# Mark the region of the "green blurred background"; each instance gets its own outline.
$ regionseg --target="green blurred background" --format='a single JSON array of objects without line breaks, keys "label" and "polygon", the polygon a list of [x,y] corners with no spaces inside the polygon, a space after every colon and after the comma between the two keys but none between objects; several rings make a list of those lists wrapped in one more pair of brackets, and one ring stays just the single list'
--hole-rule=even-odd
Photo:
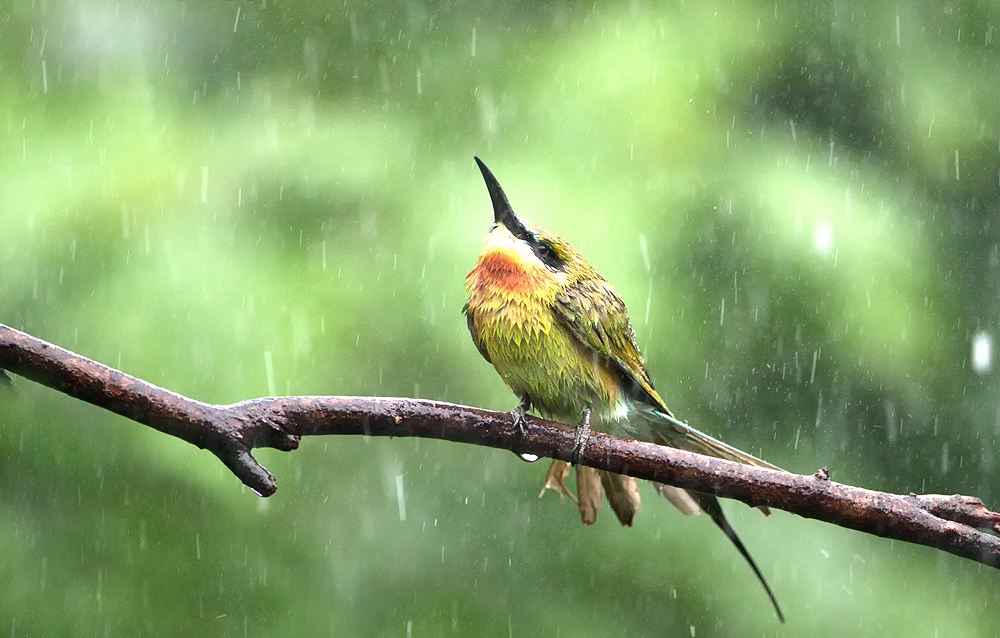
[{"label": "green blurred background", "polygon": [[[412,395],[508,410],[515,400],[472,346],[461,313],[464,281],[491,221],[490,203],[471,156],[478,153],[494,169],[522,217],[571,239],[614,284],[627,302],[658,387],[679,416],[796,472],[830,466],[834,479],[884,490],[975,494],[998,506],[1000,413],[992,341],[998,318],[1000,131],[1000,5],[993,1],[937,3],[634,2],[606,3],[228,3],[7,0],[0,12],[0,320],[203,401],[228,402],[270,394]],[[134,636],[606,636],[995,635],[1000,632],[998,573],[976,563],[777,512],[768,520],[736,502],[727,509],[784,605],[790,622],[780,627],[761,589],[737,553],[706,518],[684,518],[644,487],[645,504],[632,530],[619,527],[607,509],[592,529],[553,494],[537,499],[545,463],[527,465],[505,452],[425,440],[309,439],[295,454],[259,453],[279,480],[279,493],[266,501],[248,492],[206,452],[21,379],[16,394],[0,393],[0,634]]]}]

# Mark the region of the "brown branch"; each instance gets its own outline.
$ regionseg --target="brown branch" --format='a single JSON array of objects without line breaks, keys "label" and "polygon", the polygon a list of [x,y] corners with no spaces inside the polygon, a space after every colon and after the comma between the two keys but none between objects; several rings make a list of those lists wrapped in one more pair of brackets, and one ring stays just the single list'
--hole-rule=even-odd
[{"label": "brown branch", "polygon": [[[313,396],[261,398],[231,405],[210,405],[176,394],[11,328],[0,324],[0,367],[211,451],[245,484],[265,497],[276,491],[275,478],[252,457],[252,449],[266,447],[293,451],[302,436],[327,434],[434,438],[529,453],[567,461],[571,458],[574,428],[542,419],[529,419],[526,436],[520,438],[509,414],[433,401],[399,398]],[[884,537],[926,545],[1000,568],[1000,539],[976,528],[985,528],[1000,532],[1000,514],[988,510],[979,499],[963,496],[901,495],[879,492],[830,481],[825,470],[807,476],[747,466],[679,450],[593,432],[581,461],[585,465],[742,501],[752,506],[767,506]]]}]

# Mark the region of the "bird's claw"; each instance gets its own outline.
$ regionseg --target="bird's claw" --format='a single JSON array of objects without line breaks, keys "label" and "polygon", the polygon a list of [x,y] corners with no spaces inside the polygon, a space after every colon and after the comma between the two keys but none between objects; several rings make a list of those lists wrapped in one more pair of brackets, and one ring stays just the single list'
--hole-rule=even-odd
[{"label": "bird's claw", "polygon": [[521,450],[527,438],[527,421],[526,414],[530,407],[530,403],[527,399],[522,399],[518,406],[510,412],[513,424],[517,431],[518,436],[512,452],[524,461],[530,463],[537,461],[539,457],[537,455],[521,452]]},{"label": "bird's claw", "polygon": [[527,427],[526,410],[523,403],[516,408],[510,411],[513,424],[517,431],[519,444],[523,443],[527,436]]},{"label": "bird's claw", "polygon": [[584,410],[581,421],[576,430],[574,440],[574,445],[571,457],[571,464],[574,466],[578,465],[580,459],[588,441],[590,436],[590,427],[591,407]]}]

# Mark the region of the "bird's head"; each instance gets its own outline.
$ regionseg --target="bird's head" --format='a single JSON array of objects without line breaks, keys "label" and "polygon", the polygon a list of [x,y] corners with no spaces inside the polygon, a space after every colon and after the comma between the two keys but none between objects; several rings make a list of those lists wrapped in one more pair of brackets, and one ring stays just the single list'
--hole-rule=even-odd
[{"label": "bird's head", "polygon": [[522,289],[554,285],[562,286],[571,281],[582,271],[591,268],[580,254],[571,247],[565,240],[523,223],[514,212],[501,186],[489,168],[477,156],[476,161],[481,171],[491,198],[494,211],[494,224],[485,241],[483,250],[476,267],[470,275],[501,287]]}]

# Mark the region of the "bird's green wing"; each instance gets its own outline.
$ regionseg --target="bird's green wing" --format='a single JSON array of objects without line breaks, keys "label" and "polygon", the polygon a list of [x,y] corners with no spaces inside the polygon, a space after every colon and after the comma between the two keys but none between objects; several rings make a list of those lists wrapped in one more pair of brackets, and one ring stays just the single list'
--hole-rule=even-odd
[{"label": "bird's green wing", "polygon": [[463,312],[466,316],[468,328],[473,341],[480,353],[486,361],[492,363],[485,347],[484,343],[480,340],[474,319],[473,313],[469,307],[467,302],[463,307]]},{"label": "bird's green wing", "polygon": [[637,346],[634,332],[629,320],[626,306],[608,282],[598,278],[580,281],[565,288],[557,295],[555,306],[556,315],[560,322],[579,342],[616,366],[621,374],[630,394],[669,414],[669,410],[654,388],[642,355]]},{"label": "bird's green wing", "polygon": [[562,325],[584,345],[601,357],[613,363],[619,370],[629,396],[647,404],[652,410],[640,410],[636,416],[653,429],[653,442],[746,464],[775,469],[780,468],[676,420],[654,388],[643,358],[637,347],[624,303],[606,281],[589,279],[568,287],[557,296],[556,314]]}]

